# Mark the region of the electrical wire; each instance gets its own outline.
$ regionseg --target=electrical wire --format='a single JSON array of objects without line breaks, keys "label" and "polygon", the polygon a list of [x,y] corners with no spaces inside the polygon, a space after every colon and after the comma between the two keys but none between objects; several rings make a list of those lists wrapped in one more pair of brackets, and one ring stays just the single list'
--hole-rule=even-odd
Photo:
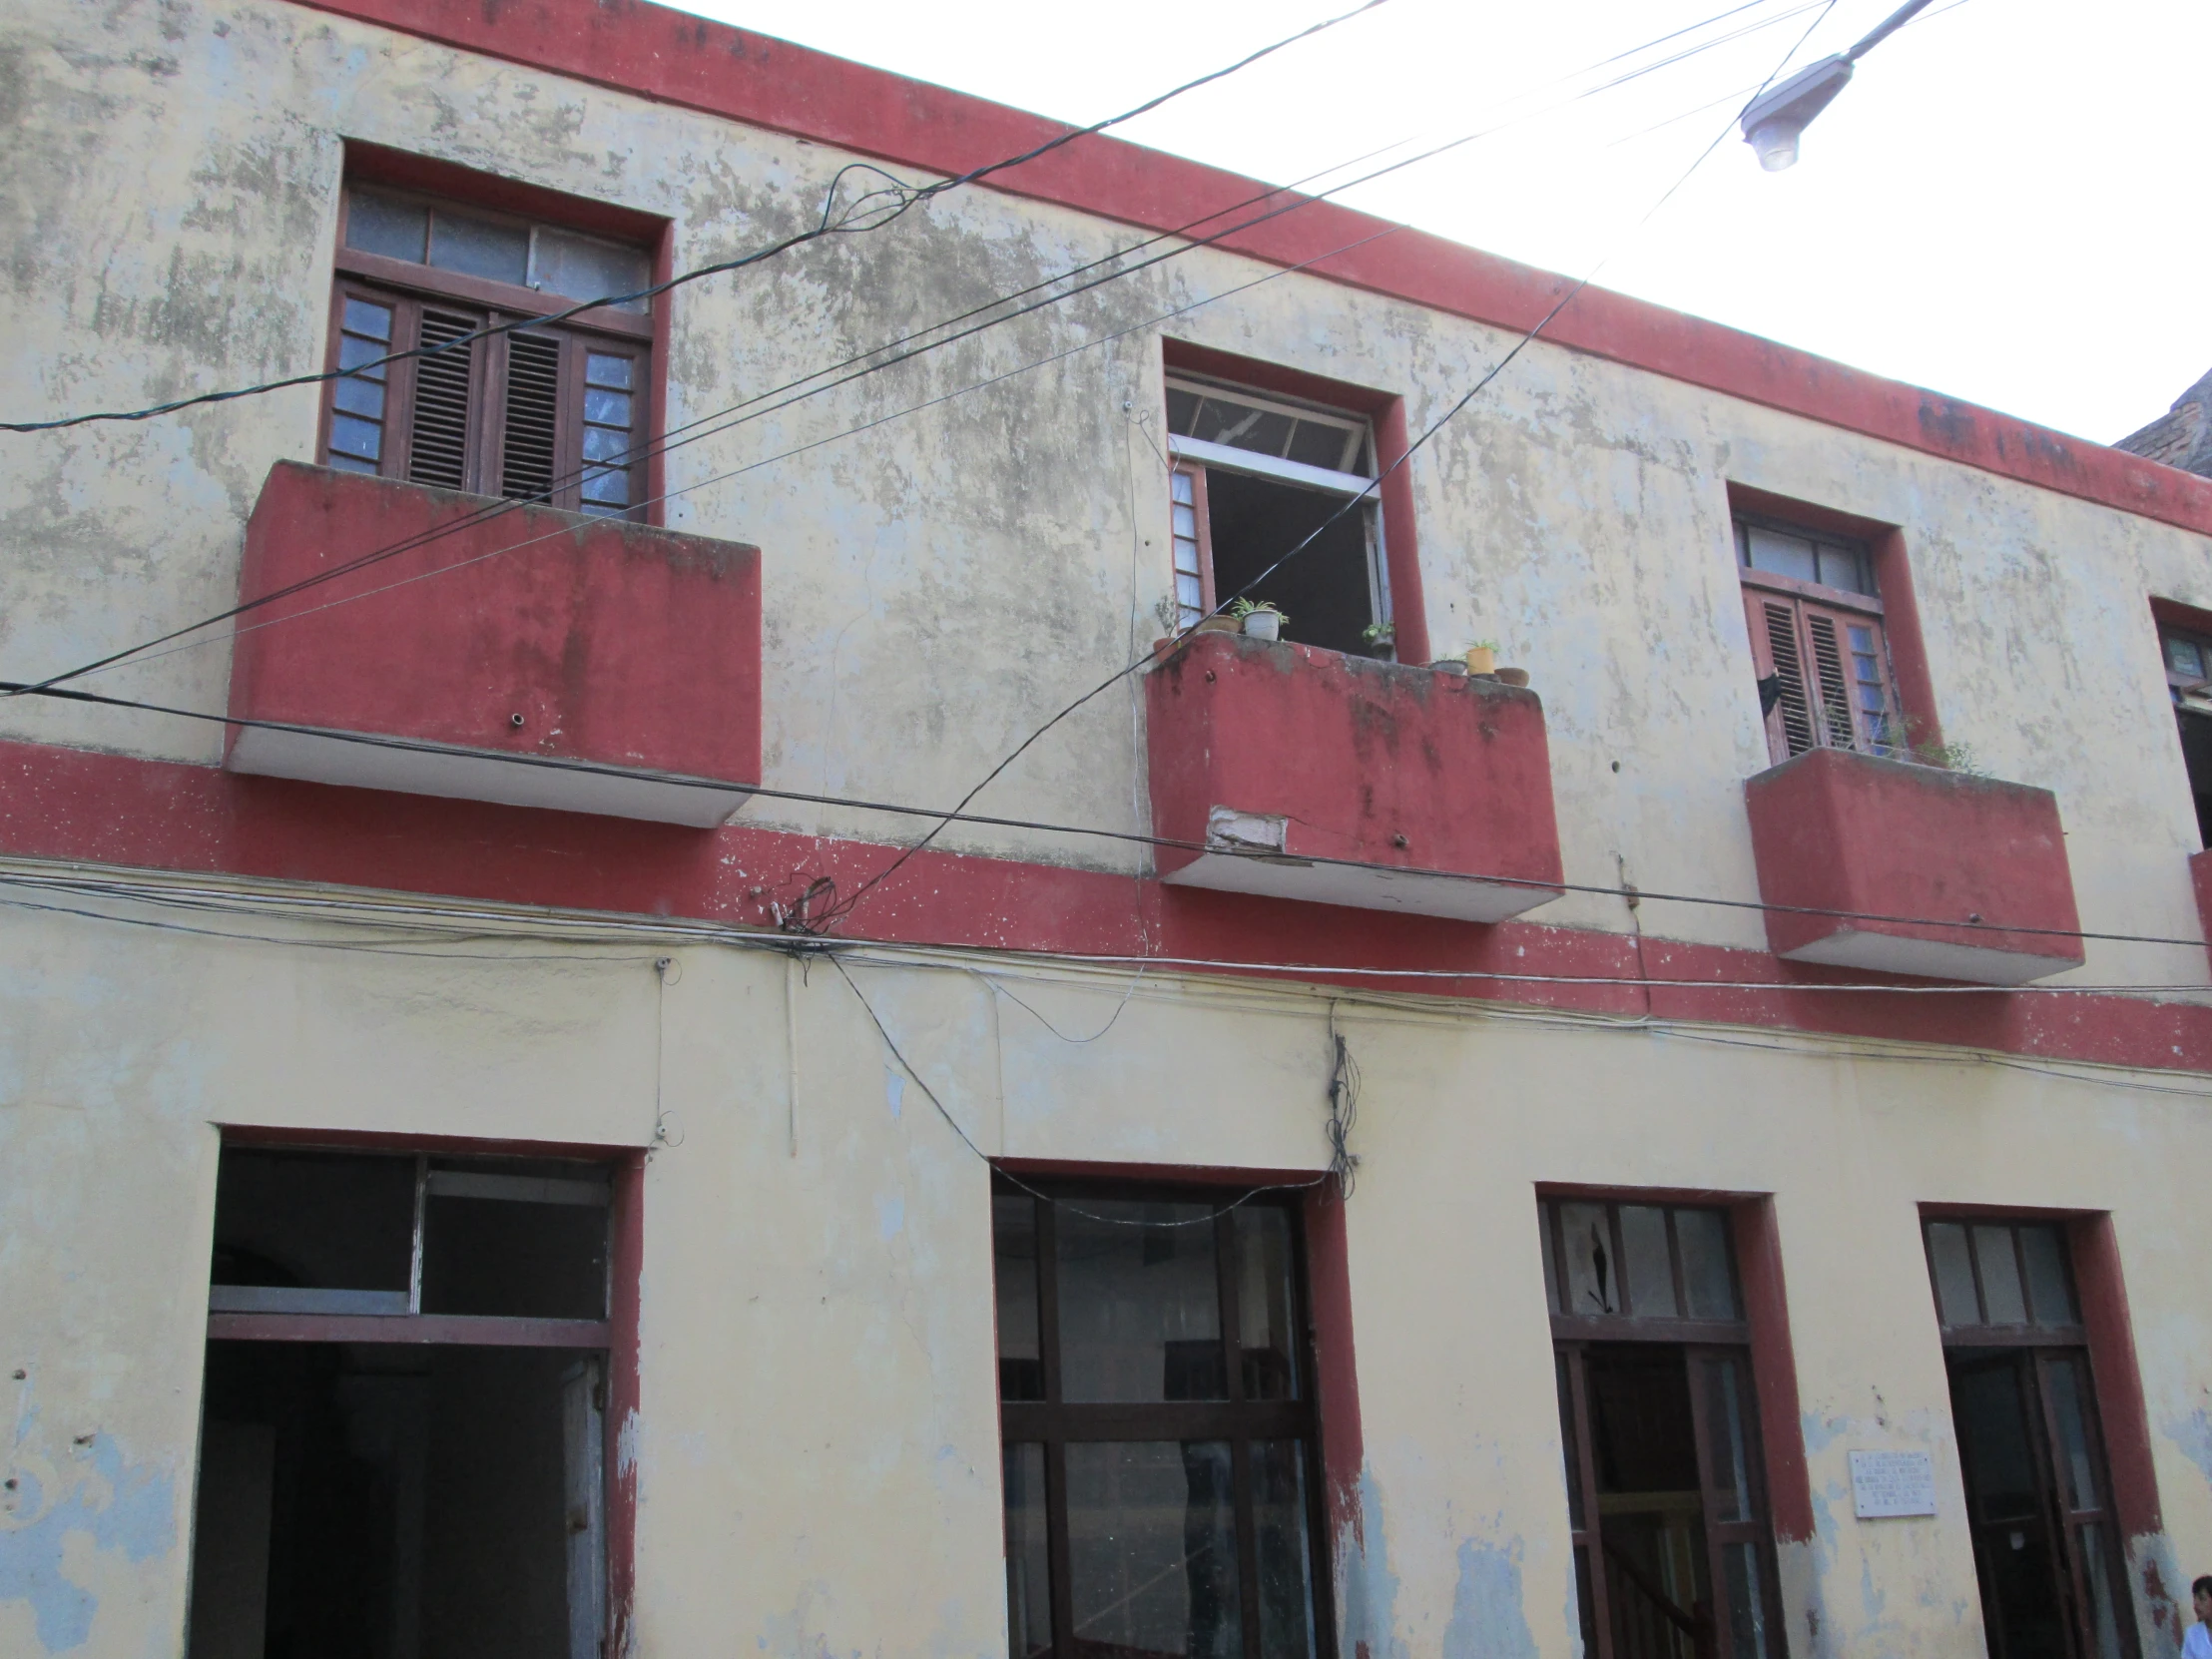
[{"label": "electrical wire", "polygon": [[[28,422],[0,422],[0,431],[36,433],[100,422],[142,421],[195,406],[229,401],[364,373],[385,364],[462,348],[479,339],[567,320],[594,309],[645,301],[693,281],[746,269],[828,236],[880,229],[936,197],[1039,159],[1072,143],[1133,120],[1185,94],[1235,74],[1273,54],[1385,4],[1387,0],[1366,0],[1354,9],[1322,21],[1095,124],[1068,131],[1030,149],[926,186],[911,186],[870,163],[847,164],[834,175],[816,227],[730,260],[699,267],[639,289],[585,300],[547,314],[484,327],[433,346],[396,351],[360,364],[196,395],[130,411],[107,411]],[[889,187],[861,196],[844,219],[831,219],[838,192],[847,173],[875,174]],[[886,210],[866,207],[876,196],[889,195],[896,205]],[[879,214],[864,225],[852,221]]]},{"label": "electrical wire", "polygon": [[402,753],[446,757],[465,752],[470,758],[571,775],[663,784],[729,795],[1038,832],[1085,836],[1160,849],[1190,851],[1278,865],[1288,862],[1546,892],[1581,894],[1843,920],[1934,927],[1983,933],[2097,942],[2149,944],[2205,950],[2206,939],[1963,920],[1673,892],[1628,885],[1552,880],[1411,865],[1383,864],[1320,854],[1283,855],[1221,847],[1210,842],[1130,830],[983,814],[801,791],[560,757],[493,751],[463,751],[431,742],[187,709],[69,689],[43,690],[0,681],[0,692],[20,689],[28,695],[160,715],[229,728],[269,731]]},{"label": "electrical wire", "polygon": [[[915,357],[983,331],[986,327],[994,327],[1016,319],[1048,304],[1057,303],[1102,285],[1107,281],[1121,279],[1194,250],[1219,243],[1229,237],[1283,215],[1343,193],[1406,168],[1434,158],[1504,130],[1523,121],[1537,118],[1623,83],[1631,77],[1618,78],[1599,87],[1586,89],[1553,106],[1518,116],[1494,126],[1469,133],[1437,145],[1353,179],[1348,180],[1242,223],[1230,226],[1172,250],[1168,253],[1123,269],[1117,269],[1095,281],[1083,283],[1075,287],[1047,297],[1002,316],[992,318],[971,328],[964,329],[943,339],[932,341],[913,350],[900,352],[881,361],[866,364],[853,373],[846,374],[765,408],[727,420],[722,419],[727,415],[738,415],[738,411],[752,409],[754,405],[767,398],[780,396],[784,391],[792,390],[855,364],[862,363],[865,358],[896,349],[931,332],[974,317],[1014,298],[1024,297],[1072,275],[1081,275],[1106,265],[1115,264],[1129,254],[1181,236],[1185,232],[1218,219],[1299,188],[1295,185],[1266,190],[1238,205],[1212,213],[1189,223],[1177,231],[1162,233],[1074,270],[990,301],[957,316],[927,326],[901,338],[856,354],[829,367],[787,383],[784,387],[772,389],[705,416],[638,446],[618,457],[611,457],[593,464],[635,464],[639,460],[666,454],[693,442],[720,434],[755,419],[762,418],[816,395],[834,389],[864,376],[898,365]],[[338,579],[358,569],[469,529],[490,519],[512,511],[575,481],[586,469],[582,467],[547,486],[547,491],[536,497],[503,500],[490,503],[470,515],[404,539],[400,542],[371,552],[326,569],[276,591],[259,596],[255,599],[128,648],[36,683],[40,687],[49,687],[115,666],[126,660],[139,657],[155,648],[267,604],[276,602],[319,583]],[[634,505],[642,506],[706,488],[775,461],[785,459],[819,445],[807,444],[774,457],[666,491],[661,496],[650,498]],[[1660,42],[1649,42],[1589,67],[1597,68],[1647,49],[1651,46],[1732,15],[1732,11],[1669,36],[1660,37]],[[1270,276],[1309,269],[1376,238],[1368,238],[1334,251],[1330,255],[1319,256],[1294,267],[1283,268]],[[1371,151],[1346,163],[1338,164],[1308,177],[1309,181],[1323,178],[1347,166],[1356,166],[1362,162],[1400,146],[1392,144]],[[495,553],[515,551],[566,532],[551,532],[494,551]],[[881,423],[878,419],[835,435],[848,436]],[[929,407],[943,398],[928,400],[900,413],[911,413],[915,409]],[[1585,70],[1559,79],[1557,85],[1572,80],[1589,71]],[[1707,45],[1723,44],[1737,37],[1730,35]],[[1376,236],[1388,235],[1400,227],[1390,226]],[[1685,53],[1667,61],[1671,64],[1695,53]],[[478,561],[470,559],[448,568],[458,568]],[[987,386],[1006,376],[998,376],[980,383]],[[692,435],[677,439],[674,434],[689,431]],[[1122,336],[1117,334],[1105,336],[1109,339]],[[1796,16],[1798,12],[1794,11],[1784,16]],[[720,425],[708,425],[716,421],[723,421]],[[359,373],[357,368],[345,372]],[[1056,356],[1043,361],[1059,360]],[[1817,5],[1824,0],[1812,0]],[[1230,289],[1230,294],[1242,290]],[[1168,315],[1182,314],[1179,310]],[[1227,294],[1214,296],[1217,300]],[[1737,11],[1749,8],[1737,7]],[[1186,310],[1194,307],[1182,307]]]}]

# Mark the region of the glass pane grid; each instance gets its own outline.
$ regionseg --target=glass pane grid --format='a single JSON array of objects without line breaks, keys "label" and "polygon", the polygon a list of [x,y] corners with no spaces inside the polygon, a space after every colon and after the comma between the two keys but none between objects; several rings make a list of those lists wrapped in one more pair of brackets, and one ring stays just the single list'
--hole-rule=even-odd
[{"label": "glass pane grid", "polygon": [[1543,1248],[1564,1258],[1563,1278],[1546,1255],[1546,1285],[1555,1312],[1573,1317],[1663,1321],[1689,1320],[1737,1323],[1744,1318],[1736,1288],[1726,1212],[1707,1208],[1564,1200],[1542,1204]]}]

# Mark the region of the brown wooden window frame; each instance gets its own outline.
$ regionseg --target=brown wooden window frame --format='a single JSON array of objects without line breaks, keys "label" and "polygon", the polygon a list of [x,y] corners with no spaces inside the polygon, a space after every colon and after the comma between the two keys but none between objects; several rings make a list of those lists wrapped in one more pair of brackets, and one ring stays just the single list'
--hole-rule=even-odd
[{"label": "brown wooden window frame", "polygon": [[[1885,604],[1879,593],[1862,593],[1751,567],[1746,534],[1756,528],[1792,536],[1855,557],[1868,587],[1876,586],[1877,557],[1863,540],[1739,510],[1731,521],[1757,681],[1776,690],[1772,707],[1762,711],[1771,759],[1777,765],[1820,746],[1888,756],[1910,747],[1885,622]],[[1870,711],[1862,692],[1871,686],[1882,706]]]},{"label": "brown wooden window frame", "polygon": [[[1649,1343],[1681,1348],[1686,1366],[1712,1606],[1696,1619],[1669,1618],[1700,1659],[1743,1659],[1723,1607],[1726,1549],[1749,1546],[1756,1554],[1767,1659],[1785,1659],[1788,1651],[1746,1281],[1738,1250],[1735,1207],[1635,1192],[1602,1194],[1546,1192],[1539,1196],[1540,1233],[1560,1410],[1570,1529],[1570,1558],[1585,1635],[1586,1659],[1617,1659],[1607,1573],[1588,1570],[1603,1548],[1587,1370],[1592,1347]],[[1607,1218],[1606,1248],[1615,1267],[1627,1260],[1621,1211],[1654,1208],[1664,1213],[1673,1302],[1678,1311],[1693,1307],[1676,1217],[1694,1209],[1720,1217],[1726,1246],[1733,1319],[1637,1313],[1630,1285],[1618,1283],[1618,1311],[1573,1315],[1562,1310],[1573,1283],[1565,1239],[1564,1210],[1570,1206],[1602,1207]],[[1727,1488],[1717,1476],[1724,1449],[1742,1462],[1738,1517],[1721,1519],[1717,1499]],[[1715,1440],[1724,1370],[1736,1375],[1734,1425],[1742,1442],[1725,1448]]]},{"label": "brown wooden window frame", "polygon": [[[1312,1654],[1332,1659],[1337,1649],[1316,1353],[1305,1215],[1297,1194],[1259,1194],[1161,1182],[1013,1181],[1000,1174],[992,1182],[995,1251],[997,1201],[1023,1198],[1034,1205],[1037,1328],[1043,1400],[1007,1398],[1000,1362],[1001,1448],[1041,1443],[1043,1453],[1052,1645],[1036,1651],[1069,1659],[1110,1650],[1079,1639],[1074,1628],[1066,1448],[1080,1442],[1227,1441],[1233,1458],[1240,1609],[1244,1659],[1277,1659],[1264,1654],[1252,1443],[1291,1440],[1302,1446]],[[1057,1237],[1058,1206],[1089,1201],[1212,1205],[1226,1399],[1149,1402],[1073,1402],[1063,1399]],[[1237,1213],[1253,1207],[1280,1210],[1288,1223],[1293,1280],[1298,1398],[1247,1399],[1245,1370],[1237,1344],[1241,1330]],[[1005,1541],[1010,1561],[1017,1545],[1010,1533]]]},{"label": "brown wooden window frame", "polygon": [[[2092,1336],[2084,1317],[2083,1288],[2075,1266],[2069,1227],[2048,1217],[1935,1213],[1922,1216],[1922,1243],[1945,1356],[1990,1350],[1992,1365],[2009,1360],[2025,1405],[2037,1482],[2038,1520],[2052,1559],[2063,1564],[2064,1611],[2072,1625],[2077,1657],[2097,1655],[2090,1559],[2083,1530],[2095,1527],[2121,1653],[2132,1659],[2142,1651],[2131,1597]],[[2078,1382],[2076,1400],[2098,1502],[2081,1504],[2059,1462],[2058,1448],[2065,1443],[2053,1374],[2062,1368],[2073,1370]],[[1971,1324],[1952,1324],[1936,1259],[1936,1228],[1961,1229],[1977,1317]],[[1993,1322],[1982,1254],[1987,1233],[2004,1232],[2025,1319]],[[2028,1257],[2027,1233],[2032,1229],[2055,1238],[2064,1297],[2063,1309],[2044,1310]],[[1973,1485],[1962,1438],[1955,1434],[1970,1511]],[[1998,1632],[1986,1631],[1991,1659],[2005,1659]],[[1983,1523],[1968,1512],[1969,1533],[1978,1535]],[[1984,1575],[1976,1536],[1977,1581]]]},{"label": "brown wooden window frame", "polygon": [[[565,510],[646,522],[657,394],[652,314],[599,305],[562,321],[490,335],[438,356],[402,359],[366,373],[329,382],[319,405],[316,458],[323,464],[368,471],[332,445],[333,430],[370,377],[382,379],[381,443],[374,474],[489,496],[538,501]],[[463,213],[472,221],[523,229],[567,227],[350,178],[341,199],[326,348],[328,370],[344,368],[347,335],[367,337],[347,328],[348,302],[390,310],[390,351],[411,351],[422,345],[424,315],[475,328],[532,321],[569,308],[574,298],[346,246],[355,184],[364,183],[379,196]],[[417,465],[416,416],[426,390],[465,349],[465,424],[458,443]],[[629,423],[616,438],[590,438],[600,456],[585,456],[588,434],[615,430],[587,416],[600,389],[628,396]],[[551,408],[536,416],[535,433],[517,424],[509,442],[518,376],[529,376],[528,391],[549,390]],[[585,477],[611,469],[623,471],[627,502],[620,507],[584,498]],[[595,368],[620,360],[626,388]],[[650,270],[651,250],[635,249]]]}]

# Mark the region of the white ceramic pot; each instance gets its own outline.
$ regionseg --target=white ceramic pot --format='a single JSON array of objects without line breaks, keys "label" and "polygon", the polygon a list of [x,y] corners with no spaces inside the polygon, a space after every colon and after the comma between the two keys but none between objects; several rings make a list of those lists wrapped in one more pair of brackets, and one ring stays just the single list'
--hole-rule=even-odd
[{"label": "white ceramic pot", "polygon": [[1243,621],[1243,632],[1249,637],[1272,642],[1280,639],[1282,617],[1275,612],[1256,611],[1247,615]]}]

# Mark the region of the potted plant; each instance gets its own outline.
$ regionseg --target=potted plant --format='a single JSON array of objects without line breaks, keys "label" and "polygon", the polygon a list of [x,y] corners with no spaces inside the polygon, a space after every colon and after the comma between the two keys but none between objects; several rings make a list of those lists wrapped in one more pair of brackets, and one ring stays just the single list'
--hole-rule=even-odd
[{"label": "potted plant", "polygon": [[1278,641],[1288,618],[1271,602],[1238,598],[1230,608],[1229,615],[1238,623],[1246,636],[1265,641]]},{"label": "potted plant", "polygon": [[1369,624],[1362,632],[1362,640],[1379,660],[1395,661],[1395,636],[1394,621],[1380,621]]},{"label": "potted plant", "polygon": [[1494,640],[1479,640],[1471,643],[1464,655],[1466,670],[1471,675],[1492,675],[1495,671],[1497,645]]}]

